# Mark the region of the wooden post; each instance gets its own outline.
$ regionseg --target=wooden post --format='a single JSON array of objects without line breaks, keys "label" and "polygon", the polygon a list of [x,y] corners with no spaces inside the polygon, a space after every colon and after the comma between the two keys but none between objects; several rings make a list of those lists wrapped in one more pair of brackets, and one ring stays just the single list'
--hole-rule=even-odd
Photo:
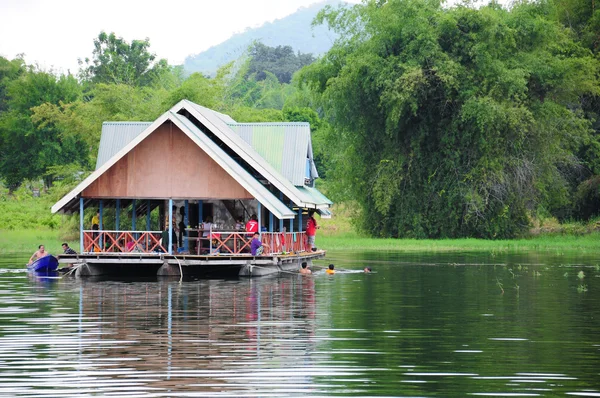
[{"label": "wooden post", "polygon": [[[295,218],[291,218],[293,219],[290,219],[289,224],[290,227],[288,232],[293,232],[294,228],[294,225],[293,225]],[[290,205],[293,209],[293,203],[290,203]]]},{"label": "wooden post", "polygon": [[203,202],[202,200],[198,200],[198,204],[199,208],[198,213],[198,227],[201,228],[201,225],[203,221]]},{"label": "wooden post", "polygon": [[[283,233],[284,223],[283,219],[280,219],[279,222],[279,231]],[[281,191],[279,196],[281,201],[283,202],[283,194]]]},{"label": "wooden post", "polygon": [[118,233],[120,226],[120,215],[121,205],[121,201],[120,199],[116,199],[116,207],[115,218],[116,216],[115,223],[115,229]]},{"label": "wooden post", "polygon": [[137,200],[133,199],[132,204],[132,230],[135,231],[136,229],[136,208],[136,201]]},{"label": "wooden post", "polygon": [[183,217],[184,228],[186,228],[184,231],[185,231],[185,236],[184,249],[185,251],[189,251],[189,232],[187,229],[188,224],[189,222],[188,213],[189,215],[189,201],[185,199],[184,203],[185,207],[185,213]]},{"label": "wooden post", "polygon": [[261,204],[262,203],[258,202],[257,209],[258,223],[258,227],[259,237],[262,237],[262,211]]},{"label": "wooden post", "polygon": [[100,214],[99,219],[99,231],[100,237],[98,241],[98,243],[100,247],[100,251],[103,252],[104,250],[104,236],[102,232],[103,228],[103,209],[104,211],[103,205],[103,201],[104,200],[100,199],[99,204],[99,210]]},{"label": "wooden post", "polygon": [[84,201],[83,197],[80,197],[80,253],[83,253],[84,247]]},{"label": "wooden post", "polygon": [[147,206],[146,225],[146,231],[150,231],[151,229],[151,201],[149,200],[147,200]]},{"label": "wooden post", "polygon": [[99,230],[102,231],[103,229],[103,201],[104,200],[100,199],[99,204],[99,214],[100,212],[99,219]]},{"label": "wooden post", "polygon": [[172,251],[173,239],[172,232],[173,230],[172,225],[173,216],[172,212],[173,200],[169,198],[168,207],[169,205],[168,214],[168,222],[169,242],[168,254],[173,254]]},{"label": "wooden post", "polygon": [[299,208],[298,211],[299,222],[298,223],[298,231],[301,232],[303,231],[302,218],[302,208]]},{"label": "wooden post", "polygon": [[274,221],[272,212],[269,211],[269,232],[273,232]]}]

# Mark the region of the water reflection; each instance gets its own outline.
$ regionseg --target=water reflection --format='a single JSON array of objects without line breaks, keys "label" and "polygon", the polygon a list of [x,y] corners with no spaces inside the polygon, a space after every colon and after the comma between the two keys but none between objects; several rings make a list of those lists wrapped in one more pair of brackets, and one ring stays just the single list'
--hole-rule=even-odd
[{"label": "water reflection", "polygon": [[[333,276],[323,275],[231,280],[171,281],[97,281],[55,277],[36,277],[20,270],[0,269],[0,396],[46,396],[75,397],[103,395],[142,397],[247,396],[547,396],[566,395],[599,396],[598,374],[600,310],[598,306],[600,273],[591,259],[529,256],[401,256],[396,254],[343,253],[328,256],[339,271]],[[374,274],[344,271],[360,271],[367,263],[374,267]],[[586,276],[583,282],[577,275],[584,266]],[[585,282],[587,292],[576,289]]]}]

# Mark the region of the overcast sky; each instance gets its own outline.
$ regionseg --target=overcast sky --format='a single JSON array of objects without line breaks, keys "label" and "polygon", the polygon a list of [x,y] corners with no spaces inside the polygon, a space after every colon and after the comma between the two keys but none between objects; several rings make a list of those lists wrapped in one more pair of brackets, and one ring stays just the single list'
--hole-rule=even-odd
[{"label": "overcast sky", "polygon": [[[222,42],[234,34],[243,31],[249,27],[257,27],[268,21],[281,18],[295,12],[298,8],[316,3],[316,0],[194,0],[165,1],[147,0],[103,0],[99,1],[79,0],[0,0],[0,55],[11,59],[23,52],[28,63],[38,63],[42,68],[65,72],[69,69],[74,73],[78,70],[77,59],[91,56],[93,40],[101,31],[114,32],[129,42],[134,39],[150,38],[151,51],[161,58],[167,58],[170,64],[181,64],[188,55],[198,53]],[[359,0],[349,0],[355,4]]]}]

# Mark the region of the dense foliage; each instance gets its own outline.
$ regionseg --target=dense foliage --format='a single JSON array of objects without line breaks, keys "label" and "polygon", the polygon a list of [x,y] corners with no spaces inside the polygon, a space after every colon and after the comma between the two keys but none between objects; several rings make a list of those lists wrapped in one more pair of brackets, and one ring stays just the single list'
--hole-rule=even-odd
[{"label": "dense foliage", "polygon": [[516,2],[509,9],[494,2],[479,8],[468,6],[443,7],[435,0],[368,0],[354,7],[328,8],[318,16],[316,23],[327,23],[340,37],[326,55],[294,74],[297,69],[313,61],[311,54],[297,54],[289,48],[255,44],[248,50],[249,57],[221,67],[213,78],[196,72],[186,77],[181,70],[153,56],[148,39],[129,43],[113,34],[101,33],[94,42],[94,56],[83,63],[78,75],[57,75],[25,64],[22,59],[0,59],[0,178],[7,189],[2,200],[8,200],[24,183],[43,180],[46,190],[57,180],[64,190],[93,170],[103,121],[153,120],[183,98],[228,114],[240,122],[281,121],[306,121],[311,123],[314,149],[321,177],[326,177],[328,194],[336,201],[345,201],[362,230],[374,236],[510,238],[525,233],[533,223],[548,218],[586,220],[600,215],[600,34],[600,12],[591,0],[552,0]]},{"label": "dense foliage", "polygon": [[303,67],[314,62],[314,58],[312,54],[304,54],[300,53],[296,54],[291,46],[278,46],[273,48],[257,42],[250,48],[249,53],[250,59],[246,78],[254,74],[257,81],[266,80],[269,72],[276,76],[280,83],[290,83],[294,73]]},{"label": "dense foliage", "polygon": [[[183,98],[228,114],[240,122],[302,120],[304,114],[318,121],[318,115],[310,107],[311,101],[309,92],[281,82],[269,69],[265,69],[251,57],[237,68],[232,64],[222,67],[214,78],[197,73],[184,77],[181,68],[170,66],[163,60],[155,62],[148,39],[128,42],[112,33],[101,33],[94,41],[93,59],[84,62],[77,79],[72,75],[57,75],[25,64],[21,58],[10,60],[0,57],[0,179],[10,191],[15,191],[23,182],[43,179],[47,190],[57,180],[77,180],[94,168],[99,143],[102,123],[106,121],[152,121]],[[300,67],[296,63],[288,69],[290,60],[313,60],[311,55],[297,55],[285,49],[261,46],[262,53],[269,54],[272,65],[285,67],[282,71],[289,76]],[[254,73],[248,74],[249,66],[254,67]]]},{"label": "dense foliage", "polygon": [[360,225],[372,235],[416,237],[512,237],[523,233],[530,225],[530,218],[539,213],[553,213],[570,206],[579,175],[586,173],[586,158],[577,155],[584,147],[593,152],[587,159],[597,158],[598,139],[592,125],[594,116],[585,110],[584,101],[597,100],[600,93],[598,60],[586,45],[555,17],[557,7],[545,2],[515,3],[509,11],[496,3],[477,9],[465,6],[445,8],[436,0],[390,0],[368,2],[350,9],[328,9],[318,18],[329,23],[342,37],[320,61],[302,70],[302,80],[320,94],[322,106],[333,127],[328,142],[332,168],[330,175],[339,198],[356,200],[361,211]]}]

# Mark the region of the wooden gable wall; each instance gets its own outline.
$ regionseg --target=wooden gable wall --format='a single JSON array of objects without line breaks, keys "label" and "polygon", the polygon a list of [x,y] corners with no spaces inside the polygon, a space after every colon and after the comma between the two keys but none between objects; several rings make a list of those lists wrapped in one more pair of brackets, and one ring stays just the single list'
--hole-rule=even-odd
[{"label": "wooden gable wall", "polygon": [[168,121],[154,131],[82,192],[84,198],[163,198],[186,199],[253,199],[250,194],[174,124]]}]

